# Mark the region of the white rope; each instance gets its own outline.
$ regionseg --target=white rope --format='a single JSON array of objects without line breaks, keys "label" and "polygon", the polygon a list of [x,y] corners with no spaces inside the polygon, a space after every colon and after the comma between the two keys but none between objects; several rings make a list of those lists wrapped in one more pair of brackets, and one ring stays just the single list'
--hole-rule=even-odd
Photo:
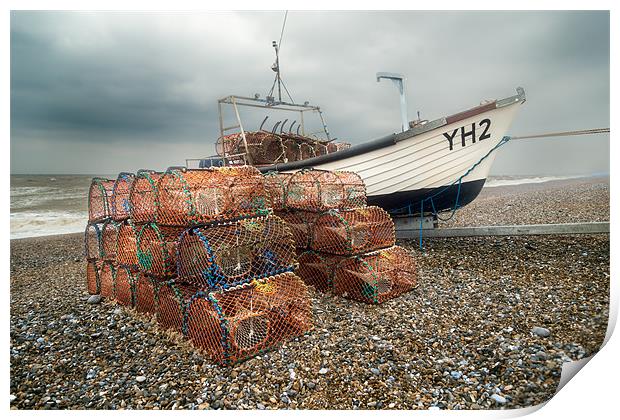
[{"label": "white rope", "polygon": [[511,136],[511,139],[531,139],[536,138],[557,137],[568,136],[583,135],[596,134],[609,133],[611,128],[596,128],[594,129],[578,130],[574,131],[558,132],[547,133],[543,134],[539,134],[523,136]]}]

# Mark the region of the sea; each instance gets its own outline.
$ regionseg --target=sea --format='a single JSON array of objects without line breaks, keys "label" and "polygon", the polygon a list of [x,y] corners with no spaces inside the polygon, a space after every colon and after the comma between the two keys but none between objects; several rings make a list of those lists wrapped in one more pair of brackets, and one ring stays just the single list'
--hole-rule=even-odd
[{"label": "sea", "polygon": [[[10,238],[15,239],[68,233],[83,232],[88,219],[87,202],[88,192],[91,180],[95,176],[100,176],[108,178],[116,178],[110,175],[11,175],[10,192]],[[578,178],[584,176],[534,176],[528,177],[501,176],[488,178],[485,184],[485,188],[545,182]]]}]

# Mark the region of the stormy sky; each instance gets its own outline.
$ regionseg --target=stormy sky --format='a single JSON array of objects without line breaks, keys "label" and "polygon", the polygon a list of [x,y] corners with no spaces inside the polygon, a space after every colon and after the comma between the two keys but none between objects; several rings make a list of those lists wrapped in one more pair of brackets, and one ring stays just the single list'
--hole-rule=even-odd
[{"label": "stormy sky", "polygon": [[[279,40],[284,12],[11,12],[11,173],[113,173],[144,168],[160,169],[185,163],[185,158],[211,156],[218,132],[217,99],[232,94],[265,97],[273,82],[271,40]],[[610,126],[609,12],[575,11],[467,12],[312,12],[290,11],[281,48],[282,76],[294,100],[321,106],[332,135],[355,144],[400,130],[398,91],[388,82],[376,83],[376,71],[405,73],[410,120],[420,111],[422,118],[435,119],[478,105],[481,100],[512,96],[517,86],[525,87],[527,98],[509,133],[514,135]],[[609,135],[541,140],[516,140],[500,149],[491,174],[588,174],[609,172]],[[246,113],[247,128],[252,130],[264,114]]]}]

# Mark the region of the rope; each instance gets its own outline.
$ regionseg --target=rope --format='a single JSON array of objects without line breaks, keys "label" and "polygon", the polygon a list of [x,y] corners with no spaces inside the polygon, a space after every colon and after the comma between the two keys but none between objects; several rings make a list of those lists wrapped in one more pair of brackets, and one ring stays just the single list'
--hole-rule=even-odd
[{"label": "rope", "polygon": [[568,136],[583,135],[596,134],[609,133],[611,128],[594,128],[596,129],[577,130],[573,131],[559,132],[554,132],[542,134],[529,135],[525,136],[512,136],[511,139],[531,139],[536,138],[557,137]]}]

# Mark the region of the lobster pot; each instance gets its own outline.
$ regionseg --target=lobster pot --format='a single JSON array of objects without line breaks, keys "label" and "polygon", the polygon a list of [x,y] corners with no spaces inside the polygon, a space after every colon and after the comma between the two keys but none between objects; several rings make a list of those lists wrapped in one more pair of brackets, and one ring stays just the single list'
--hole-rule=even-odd
[{"label": "lobster pot", "polygon": [[219,156],[223,157],[227,157],[230,155],[238,154],[240,149],[240,145],[242,146],[243,139],[241,133],[235,133],[219,137],[216,143],[216,152]]},{"label": "lobster pot", "polygon": [[87,260],[86,275],[87,290],[90,295],[96,295],[100,294],[100,279],[99,274],[102,264],[101,260]]},{"label": "lobster pot", "polygon": [[378,304],[415,288],[417,280],[415,262],[413,257],[402,247],[394,246],[395,247],[364,255],[345,259],[335,267],[333,278],[333,293],[363,302]]},{"label": "lobster pot", "polygon": [[215,292],[208,295],[198,294],[190,302],[187,319],[187,336],[195,346],[204,350],[214,360],[221,363],[231,363],[248,358],[268,349],[286,340],[302,334],[309,330],[312,326],[311,306],[307,289],[304,283],[293,273],[284,273],[273,277],[257,280],[238,288],[223,292]]},{"label": "lobster pot", "polygon": [[[261,131],[257,132],[245,132],[249,156],[253,164],[272,164],[284,162],[285,156],[285,149],[282,142],[282,138],[272,133]],[[242,141],[237,153],[242,153],[246,151]]]},{"label": "lobster pot", "polygon": [[327,149],[328,153],[332,153],[343,150],[349,149],[352,145],[350,143],[342,142],[331,142],[327,144]]},{"label": "lobster pot", "polygon": [[107,261],[116,262],[117,258],[118,240],[118,235],[120,224],[111,220],[109,220],[102,224],[101,233],[101,246],[102,258]]},{"label": "lobster pot", "polygon": [[102,257],[101,236],[101,230],[98,224],[93,223],[86,226],[84,241],[85,249],[85,255],[87,260],[89,261],[98,259]]},{"label": "lobster pot", "polygon": [[283,145],[285,150],[285,156],[286,162],[290,162],[297,161],[301,159],[301,153],[300,146],[295,139],[288,138],[283,141]]},{"label": "lobster pot", "polygon": [[135,228],[131,222],[126,222],[119,225],[117,237],[117,260],[120,265],[128,266],[135,270],[139,267],[137,255],[137,237]]},{"label": "lobster pot", "polygon": [[196,287],[184,284],[180,284],[172,280],[161,285],[158,291],[157,300],[157,321],[161,328],[165,329],[169,329],[184,335],[185,331],[184,324],[188,306],[191,299],[198,291]]},{"label": "lobster pot", "polygon": [[388,213],[379,207],[372,206],[343,211],[331,210],[320,215],[313,224],[310,248],[316,251],[341,255],[350,255],[364,253],[383,248],[394,246],[395,242],[395,231],[394,224]]},{"label": "lobster pot", "polygon": [[157,309],[157,301],[159,289],[164,282],[148,275],[143,272],[139,272],[136,278],[135,287],[135,308],[137,312],[151,315],[156,313]]},{"label": "lobster pot", "polygon": [[101,222],[111,217],[111,203],[110,203],[115,180],[111,180],[102,178],[93,178],[90,186],[88,198],[89,219],[89,223]]},{"label": "lobster pot", "polygon": [[140,170],[136,175],[129,192],[129,214],[134,223],[141,224],[155,221],[157,208],[157,184],[162,173],[146,170]]},{"label": "lobster pot", "polygon": [[116,271],[114,289],[114,299],[120,304],[124,306],[131,307],[135,307],[135,297],[136,291],[135,291],[137,276],[137,272],[133,271],[130,267],[120,266]]},{"label": "lobster pot", "polygon": [[120,221],[127,220],[130,216],[130,192],[132,184],[135,178],[135,174],[123,172],[119,174],[114,184],[111,197],[111,216],[113,220]]},{"label": "lobster pot", "polygon": [[107,261],[103,261],[99,273],[100,292],[101,296],[111,299],[114,298],[114,291],[116,270],[114,266],[111,262]]},{"label": "lobster pot", "polygon": [[264,179],[266,191],[273,210],[279,211],[281,210],[285,210],[286,202],[285,202],[288,183],[293,174],[291,173],[269,172],[264,175]]},{"label": "lobster pot", "polygon": [[253,216],[264,212],[270,207],[267,199],[263,177],[256,168],[247,166],[201,169],[203,170],[170,169],[163,175],[158,184],[158,199],[157,224],[169,226],[190,226],[243,217]]},{"label": "lobster pot", "polygon": [[316,156],[320,156],[325,155],[329,153],[327,144],[325,144],[321,142],[316,142],[314,145],[314,155]]},{"label": "lobster pot", "polygon": [[177,252],[179,239],[185,228],[160,226],[154,223],[150,223],[141,227],[137,235],[137,258],[140,269],[146,273],[158,277],[168,277],[176,275],[177,267]]},{"label": "lobster pot", "polygon": [[337,265],[347,257],[319,253],[311,250],[302,253],[298,256],[299,266],[295,272],[308,286],[313,286],[318,290],[325,292],[331,290],[334,271]]},{"label": "lobster pot", "polygon": [[318,216],[319,213],[296,210],[291,211],[283,211],[273,212],[285,222],[286,222],[292,234],[294,244],[297,249],[304,249],[309,247],[311,238],[313,224]]},{"label": "lobster pot", "polygon": [[313,143],[302,142],[299,147],[300,149],[300,159],[303,160],[308,159],[312,157],[315,157],[315,147]]},{"label": "lobster pot", "polygon": [[253,218],[243,219],[238,221],[210,227],[195,228],[184,232],[179,240],[178,251],[178,275],[180,280],[202,287],[210,288],[223,287],[224,289],[247,282],[254,278],[266,277],[287,271],[293,271],[296,265],[295,252],[292,235],[286,223],[277,216],[269,215]]},{"label": "lobster pot", "polygon": [[365,206],[367,201],[365,186],[361,178],[353,172],[312,170],[302,170],[293,174],[288,184],[286,202],[287,208],[310,211],[320,212],[332,209],[350,209]]}]

